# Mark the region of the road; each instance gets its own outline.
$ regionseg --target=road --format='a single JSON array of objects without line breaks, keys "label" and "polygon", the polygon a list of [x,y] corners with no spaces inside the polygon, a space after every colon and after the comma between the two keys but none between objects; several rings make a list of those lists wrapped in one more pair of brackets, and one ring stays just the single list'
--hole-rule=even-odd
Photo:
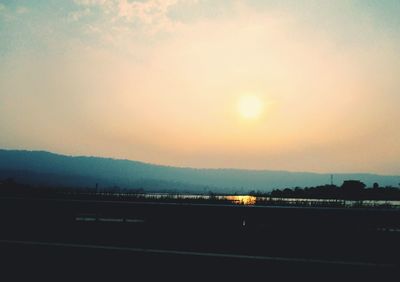
[{"label": "road", "polygon": [[399,262],[399,215],[398,211],[370,210],[260,208],[236,206],[198,205],[93,201],[80,201],[12,198],[0,198],[0,219],[1,229],[0,240],[1,260],[7,262],[7,269],[23,266],[37,275],[49,274],[54,270],[72,275],[82,273],[102,277],[105,272],[116,273],[123,276],[136,274],[152,276],[163,274],[186,277],[193,275],[206,277],[211,274],[235,278],[241,275],[295,277],[320,277],[329,274],[328,278],[351,277],[382,277],[398,270]]}]

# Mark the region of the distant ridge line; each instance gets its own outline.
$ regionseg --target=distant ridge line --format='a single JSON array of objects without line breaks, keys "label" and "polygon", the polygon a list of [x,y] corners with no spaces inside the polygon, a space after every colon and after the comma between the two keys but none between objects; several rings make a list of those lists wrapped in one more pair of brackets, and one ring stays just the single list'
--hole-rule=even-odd
[{"label": "distant ridge line", "polygon": [[[199,168],[183,168],[171,166],[157,165],[124,159],[118,159],[90,156],[68,156],[44,151],[10,150],[0,149],[0,181],[7,178],[13,178],[18,182],[31,185],[69,187],[97,187],[96,182],[100,188],[109,187],[117,187],[131,189],[142,189],[147,192],[156,191],[166,191],[207,193],[211,191],[218,193],[247,193],[251,191],[269,192],[275,189],[302,187],[312,187],[330,185],[332,173],[297,172],[265,170],[246,170],[242,169],[214,168],[203,169]],[[370,188],[376,181],[382,187],[389,186],[398,187],[400,180],[400,176],[394,176],[365,173],[334,173],[335,184],[339,186],[346,180],[358,180],[363,182]]]}]

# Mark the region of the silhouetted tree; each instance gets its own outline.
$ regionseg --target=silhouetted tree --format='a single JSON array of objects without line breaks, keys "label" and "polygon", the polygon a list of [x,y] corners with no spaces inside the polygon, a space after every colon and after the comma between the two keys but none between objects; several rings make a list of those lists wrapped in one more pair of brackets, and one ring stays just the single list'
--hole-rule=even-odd
[{"label": "silhouetted tree", "polygon": [[341,187],[342,189],[354,191],[359,191],[365,188],[367,186],[364,183],[358,180],[348,180],[344,181]]},{"label": "silhouetted tree", "polygon": [[344,198],[351,199],[355,199],[362,200],[362,193],[363,189],[367,186],[364,183],[358,180],[347,180],[345,181],[344,181],[341,187],[342,191],[343,189],[343,194]]}]

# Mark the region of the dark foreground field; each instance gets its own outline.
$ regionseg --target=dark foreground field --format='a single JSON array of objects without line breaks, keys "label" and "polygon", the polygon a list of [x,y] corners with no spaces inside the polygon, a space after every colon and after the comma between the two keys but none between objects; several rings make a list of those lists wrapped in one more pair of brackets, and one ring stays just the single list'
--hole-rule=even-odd
[{"label": "dark foreground field", "polygon": [[351,280],[372,279],[382,280],[399,272],[400,252],[400,212],[393,210],[336,209],[272,207],[261,207],[156,203],[38,199],[3,197],[0,201],[0,254],[2,273],[9,272],[16,278],[27,276],[35,280],[40,277],[54,278],[56,282],[59,278],[94,279],[107,277],[111,280],[123,277],[129,280],[143,281],[147,278],[184,279],[188,281],[200,278],[208,280],[235,278],[258,278],[263,281],[269,278],[347,281]]}]

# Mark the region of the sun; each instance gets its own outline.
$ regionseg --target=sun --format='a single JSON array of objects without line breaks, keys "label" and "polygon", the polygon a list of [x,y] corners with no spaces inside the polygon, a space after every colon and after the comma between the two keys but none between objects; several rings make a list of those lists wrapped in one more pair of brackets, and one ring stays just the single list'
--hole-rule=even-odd
[{"label": "sun", "polygon": [[252,95],[247,95],[239,98],[237,106],[240,116],[246,119],[255,119],[261,116],[263,109],[263,104],[259,97]]}]

